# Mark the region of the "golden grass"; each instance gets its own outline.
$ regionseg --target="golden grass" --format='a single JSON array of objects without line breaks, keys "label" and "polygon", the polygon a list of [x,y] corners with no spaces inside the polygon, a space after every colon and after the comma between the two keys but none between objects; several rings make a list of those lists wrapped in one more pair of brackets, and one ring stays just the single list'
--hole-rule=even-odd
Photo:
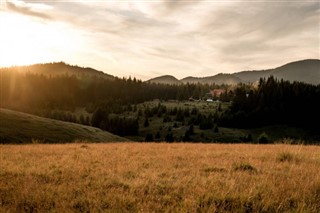
[{"label": "golden grass", "polygon": [[0,212],[121,212],[317,212],[320,208],[320,146],[287,145],[209,144],[179,144],[113,143],[111,144],[75,144],[53,145],[1,145],[0,198]]}]

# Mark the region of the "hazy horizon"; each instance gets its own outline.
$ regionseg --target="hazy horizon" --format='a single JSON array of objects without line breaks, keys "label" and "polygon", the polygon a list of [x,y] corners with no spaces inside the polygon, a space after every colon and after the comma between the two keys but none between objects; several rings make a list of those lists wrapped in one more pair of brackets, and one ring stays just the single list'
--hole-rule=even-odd
[{"label": "hazy horizon", "polygon": [[133,76],[145,80],[162,75],[172,75],[179,79],[189,76],[201,77],[215,75],[219,73],[231,73],[247,70],[256,70],[274,68],[295,61],[307,59],[320,59],[320,1],[183,1],[45,1],[13,0],[11,1],[1,1],[0,26],[1,31],[0,38],[0,66],[25,65],[63,61],[69,64],[93,68],[115,76]]}]

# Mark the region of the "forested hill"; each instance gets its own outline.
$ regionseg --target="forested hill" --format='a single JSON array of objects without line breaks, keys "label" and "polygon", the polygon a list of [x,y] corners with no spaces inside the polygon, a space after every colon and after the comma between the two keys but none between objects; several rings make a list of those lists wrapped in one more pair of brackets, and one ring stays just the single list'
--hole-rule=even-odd
[{"label": "forested hill", "polygon": [[229,110],[224,114],[220,120],[220,124],[225,126],[243,128],[248,128],[271,125],[285,125],[299,127],[308,129],[319,135],[320,129],[319,125],[314,125],[320,121],[320,115],[319,111],[320,107],[320,85],[313,85],[300,82],[279,81],[273,77],[269,77],[267,80],[261,79],[257,88],[253,88],[242,86],[235,89],[233,101]]},{"label": "forested hill", "polygon": [[82,67],[70,65],[63,62],[56,62],[54,63],[37,64],[26,66],[16,66],[4,68],[0,68],[0,72],[15,72],[32,74],[36,74],[48,76],[60,76],[65,75],[72,76],[70,75],[76,76],[80,78],[92,78],[90,77],[109,79],[114,79],[115,77],[111,75],[105,73],[101,71],[98,71],[94,69],[86,67]]},{"label": "forested hill", "polygon": [[148,82],[153,83],[168,84],[172,85],[177,84],[181,84],[181,82],[173,76],[169,75],[163,75],[165,76],[161,76],[154,78],[153,78],[147,81]]},{"label": "forested hill", "polygon": [[294,81],[298,81],[313,84],[320,84],[320,60],[316,59],[309,59],[307,60],[303,60],[289,63],[279,67],[272,69],[265,70],[259,71],[246,71],[235,73],[233,74],[240,78],[244,82],[255,82],[262,78],[266,78],[272,75],[273,76],[278,79],[282,79],[287,80],[292,82]]},{"label": "forested hill", "polygon": [[172,76],[162,76],[148,80],[151,82],[165,84],[180,84],[184,83],[195,84],[199,83],[204,84],[216,84],[220,85],[224,84],[233,85],[239,83],[254,83],[258,82],[260,78],[267,78],[273,76],[277,79],[281,79],[291,81],[298,81],[315,85],[320,84],[320,60],[316,59],[306,59],[308,60],[295,61],[273,69],[260,70],[244,71],[238,72],[231,74],[225,74],[221,73],[213,76],[203,77],[194,77],[190,76],[179,80]]},{"label": "forested hill", "polygon": [[47,75],[39,74],[45,71],[37,73],[23,72],[13,72],[2,68],[0,89],[1,95],[1,107],[43,115],[43,111],[57,109],[68,110],[72,110],[78,107],[83,107],[90,108],[94,110],[97,105],[106,104],[113,105],[118,104],[123,105],[143,102],[155,99],[170,100],[168,99],[185,100],[191,97],[198,99],[202,97],[216,86],[212,85],[162,85],[143,82],[139,80],[129,78],[125,79],[115,78],[111,79],[107,78],[92,78],[88,82],[87,78],[78,78],[77,75]]},{"label": "forested hill", "polygon": [[[170,103],[189,100],[193,102],[202,102],[208,105],[205,101],[212,90],[219,88],[226,92],[217,97],[219,101],[230,104],[230,110],[216,112],[216,108],[212,108],[211,116],[205,115],[214,119],[214,124],[224,127],[237,128],[247,128],[262,127],[266,125],[285,125],[302,128],[311,131],[310,135],[316,135],[318,131],[313,124],[320,120],[319,113],[320,85],[314,85],[298,82],[281,81],[271,77],[267,79],[261,79],[258,85],[248,84],[240,84],[236,86],[199,84],[183,84],[175,85],[155,84],[129,78],[125,79],[115,78],[111,79],[97,77],[90,80],[72,75],[45,75],[41,73],[21,72],[13,72],[2,68],[0,90],[1,98],[0,107],[29,113],[46,117],[95,126],[113,133],[124,136],[137,134],[141,125],[141,118],[127,116],[126,111],[132,111],[135,105],[156,99],[160,100],[166,100]],[[76,119],[71,118],[69,114],[79,108],[87,110],[86,118],[81,120],[81,116]],[[190,118],[186,124],[191,125],[194,120]],[[311,141],[318,138],[312,136]]]},{"label": "forested hill", "polygon": [[231,74],[223,74],[221,73],[216,75],[202,78],[191,77],[187,77],[180,80],[183,83],[190,83],[195,84],[193,83],[210,84],[215,84],[220,85],[224,84],[231,85],[235,85],[241,82],[241,79]]}]

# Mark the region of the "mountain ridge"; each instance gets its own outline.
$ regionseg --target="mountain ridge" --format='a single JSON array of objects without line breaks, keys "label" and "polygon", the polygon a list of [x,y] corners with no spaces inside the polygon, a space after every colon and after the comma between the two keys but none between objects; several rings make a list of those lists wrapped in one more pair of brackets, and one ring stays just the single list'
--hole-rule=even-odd
[{"label": "mountain ridge", "polygon": [[[189,83],[190,84],[195,84],[199,83],[204,84],[215,84],[219,85],[224,84],[228,84],[232,85],[240,83],[255,83],[261,78],[266,78],[272,75],[276,78],[292,81],[300,81],[312,84],[320,84],[320,59],[306,59],[287,63],[278,67],[270,69],[241,71],[229,74],[227,73],[220,73],[212,76],[196,77],[190,76],[180,79],[180,80],[171,75],[165,75],[152,78],[144,82],[176,85]],[[21,72],[36,74],[40,74],[48,76],[67,75],[73,75],[79,78],[84,78],[89,79],[91,78],[116,79],[117,77],[89,67],[80,67],[76,65],[70,65],[64,62],[54,62],[50,63],[36,64],[23,66],[1,67],[0,71]]]},{"label": "mountain ridge", "polygon": [[[306,83],[315,84],[320,84],[320,59],[306,59],[304,60],[290,62],[281,66],[275,68],[269,69],[260,70],[242,71],[229,74],[224,73],[220,73],[212,76],[201,77],[197,77],[189,76],[176,81],[176,83],[169,82],[165,82],[164,76],[160,76],[152,79],[152,83],[173,84],[184,84],[188,83],[193,84],[199,83],[208,84],[226,84],[249,83],[253,83],[257,82],[261,78],[266,78],[272,75],[278,79],[282,79],[292,81],[301,81]],[[176,79],[173,75],[172,77]]]},{"label": "mountain ridge", "polygon": [[82,67],[75,65],[71,65],[64,62],[54,62],[50,63],[44,63],[22,66],[18,66],[4,67],[0,68],[0,71],[6,71],[23,72],[33,74],[40,74],[48,76],[70,75],[74,75],[80,78],[93,77],[108,79],[115,79],[115,77],[111,75],[95,69],[88,67]]},{"label": "mountain ridge", "polygon": [[165,75],[157,77],[147,80],[149,81],[146,81],[152,83],[173,84],[181,84],[181,83],[178,79],[171,75]]}]

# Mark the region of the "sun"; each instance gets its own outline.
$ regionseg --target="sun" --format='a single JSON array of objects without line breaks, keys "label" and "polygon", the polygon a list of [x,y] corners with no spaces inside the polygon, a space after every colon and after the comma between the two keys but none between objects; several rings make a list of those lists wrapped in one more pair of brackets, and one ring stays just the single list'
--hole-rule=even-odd
[{"label": "sun", "polygon": [[43,63],[55,61],[61,61],[64,57],[73,55],[69,53],[76,47],[75,40],[70,33],[63,29],[59,25],[59,23],[50,23],[40,20],[36,20],[31,17],[26,16],[13,13],[8,13],[2,11],[0,15],[0,67],[3,67],[19,65],[27,65],[37,63]]}]

